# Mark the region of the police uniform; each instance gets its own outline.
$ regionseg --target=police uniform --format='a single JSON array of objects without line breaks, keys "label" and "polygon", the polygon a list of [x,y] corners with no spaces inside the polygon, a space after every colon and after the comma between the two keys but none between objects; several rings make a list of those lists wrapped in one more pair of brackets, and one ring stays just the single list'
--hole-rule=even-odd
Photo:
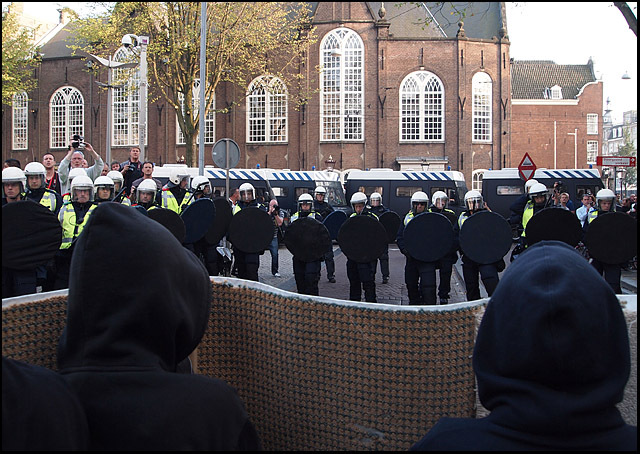
[{"label": "police uniform", "polygon": [[[362,295],[362,291],[364,290],[365,301],[376,303],[377,301],[375,286],[375,271],[377,267],[377,261],[361,263],[355,261],[347,258],[347,276],[350,282],[350,292],[349,299],[353,301],[361,301]],[[379,221],[377,214],[370,212],[367,208],[363,208],[361,216],[370,216]],[[354,211],[350,217],[359,216]]]},{"label": "police uniform", "polygon": [[44,188],[38,188],[40,189],[30,190],[26,193],[26,198],[42,205],[49,209],[56,214],[58,214],[63,204],[61,195],[56,192],[52,190]]},{"label": "police uniform", "polygon": [[[463,277],[465,282],[467,301],[477,300],[481,298],[478,275],[480,275],[488,295],[491,296],[497,287],[499,280],[498,272],[504,270],[505,264],[503,259],[489,264],[481,264],[474,261],[461,251],[463,273]],[[461,213],[457,223],[454,227],[454,236],[456,243],[463,223],[473,214],[468,210]],[[477,211],[478,212],[487,210],[483,208]]]},{"label": "police uniform", "polygon": [[[238,273],[238,277],[243,279],[252,280],[258,282],[259,280],[258,275],[258,271],[260,263],[260,253],[246,253],[234,247],[234,255]],[[265,211],[267,211],[266,207],[255,200],[250,202],[246,202],[239,200],[237,204],[234,207],[232,213],[234,215],[238,213],[243,209],[251,207],[256,207]]]},{"label": "police uniform", "polygon": [[[594,267],[604,278],[616,294],[622,294],[621,283],[621,278],[622,264],[608,264],[600,261],[594,258],[593,257],[591,263]],[[596,209],[588,213],[584,228],[584,232],[586,236],[590,224],[599,216],[610,212],[608,211],[601,211],[600,209]]]},{"label": "police uniform", "polygon": [[187,206],[191,203],[192,199],[189,192],[184,189],[179,188],[178,186],[171,188],[170,189],[166,184],[161,191],[161,207],[175,211],[179,216]]},{"label": "police uniform", "polygon": [[[295,255],[292,257],[293,263],[293,270],[298,293],[319,296],[319,289],[318,285],[320,277],[322,261],[321,259],[309,262],[305,262],[299,259]],[[308,217],[312,218],[321,223],[323,219],[321,215],[312,210],[309,212],[298,211],[291,216],[290,221],[292,223],[300,218]]]},{"label": "police uniform", "polygon": [[[333,247],[324,255],[323,261],[325,262],[327,274],[327,279],[331,282],[335,282],[335,265]],[[314,198],[313,203],[313,210],[318,213],[319,213],[322,219],[326,219],[329,214],[335,210],[329,203],[325,202],[321,202]]]},{"label": "police uniform", "polygon": [[[378,259],[380,263],[380,268],[382,275],[383,279],[383,283],[387,283],[390,275],[389,262],[389,251],[387,243],[384,251]],[[381,204],[375,207],[368,207],[369,211],[374,214],[379,218],[383,214],[390,211],[390,210]],[[374,280],[377,269],[377,261],[374,270]]]},{"label": "police uniform", "polygon": [[[458,258],[457,249],[458,251],[458,245],[455,241],[452,246],[452,250],[439,260],[436,263],[436,269],[439,269],[439,275],[440,279],[438,289],[438,297],[440,298],[441,304],[447,304],[450,296],[451,284],[451,279],[453,267]],[[427,211],[445,215],[446,214],[448,219],[454,219],[456,215],[454,211],[447,208],[442,209],[438,209],[435,205],[431,205]]]}]

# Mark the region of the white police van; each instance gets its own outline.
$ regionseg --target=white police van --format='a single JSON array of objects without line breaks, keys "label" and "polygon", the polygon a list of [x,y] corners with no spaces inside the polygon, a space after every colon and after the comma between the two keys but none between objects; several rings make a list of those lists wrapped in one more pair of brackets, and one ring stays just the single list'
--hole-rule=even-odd
[{"label": "white police van", "polygon": [[449,208],[459,214],[463,209],[464,194],[468,191],[463,173],[456,171],[397,171],[390,169],[372,169],[370,170],[352,170],[348,173],[345,184],[347,201],[357,191],[363,192],[369,197],[374,191],[382,194],[382,202],[385,207],[395,212],[402,218],[411,208],[411,196],[418,191],[423,191],[431,198],[434,192],[443,190],[450,198]]},{"label": "white police van", "polygon": [[[605,186],[601,179],[599,169],[536,169],[533,178],[546,186],[551,196],[553,192],[555,183],[559,183],[559,192],[568,192],[576,210],[581,206],[582,196],[586,191],[594,195]],[[489,170],[484,172],[482,176],[482,193],[484,200],[492,211],[497,212],[507,219],[511,216],[509,207],[523,194],[525,181],[521,179],[517,168],[506,168],[499,170]]]}]

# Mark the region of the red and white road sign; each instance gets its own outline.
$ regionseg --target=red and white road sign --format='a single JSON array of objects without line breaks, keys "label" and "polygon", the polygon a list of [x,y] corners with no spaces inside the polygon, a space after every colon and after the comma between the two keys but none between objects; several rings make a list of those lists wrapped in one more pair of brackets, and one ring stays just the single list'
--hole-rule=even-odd
[{"label": "red and white road sign", "polygon": [[532,178],[537,168],[528,153],[525,153],[523,158],[518,167],[519,177],[525,181],[527,181]]},{"label": "red and white road sign", "polygon": [[596,165],[601,166],[605,166],[616,167],[620,166],[627,167],[636,167],[636,157],[612,156],[596,156]]}]

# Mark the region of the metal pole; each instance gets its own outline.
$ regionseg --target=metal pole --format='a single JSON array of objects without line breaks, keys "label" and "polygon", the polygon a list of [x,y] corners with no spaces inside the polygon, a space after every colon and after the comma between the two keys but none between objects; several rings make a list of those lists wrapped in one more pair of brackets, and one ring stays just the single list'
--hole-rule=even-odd
[{"label": "metal pole", "polygon": [[141,49],[140,58],[140,76],[141,80],[140,85],[140,100],[139,123],[139,137],[140,161],[143,162],[146,160],[145,153],[146,134],[147,112],[147,61],[146,50],[148,42],[148,37],[142,36],[141,35],[139,43]]},{"label": "metal pole", "polygon": [[574,169],[576,169],[578,168],[577,163],[577,129],[574,129]]},{"label": "metal pole", "polygon": [[111,61],[111,57],[109,54],[109,64],[107,68],[108,73],[107,102],[107,120],[106,143],[106,163],[111,171],[111,143],[112,121],[112,74]]},{"label": "metal pole", "polygon": [[205,140],[204,136],[205,130],[205,106],[206,68],[206,45],[207,23],[206,18],[207,2],[201,2],[201,29],[200,52],[200,88],[199,111],[199,156],[198,160],[199,164],[199,175],[204,175],[204,158]]}]

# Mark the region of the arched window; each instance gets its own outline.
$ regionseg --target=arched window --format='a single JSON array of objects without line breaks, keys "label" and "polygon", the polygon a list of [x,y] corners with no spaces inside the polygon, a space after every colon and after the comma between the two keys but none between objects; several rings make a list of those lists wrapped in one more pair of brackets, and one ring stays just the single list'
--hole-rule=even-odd
[{"label": "arched window", "polygon": [[410,142],[429,141],[444,141],[444,91],[442,82],[436,75],[427,71],[418,71],[407,75],[400,85],[400,141]]},{"label": "arched window", "polygon": [[28,148],[28,97],[26,92],[13,94],[12,114],[13,112],[12,133],[12,150],[24,150]]},{"label": "arched window", "polygon": [[482,191],[482,183],[483,175],[486,170],[487,169],[477,169],[472,172],[472,190]]},{"label": "arched window", "polygon": [[[205,127],[204,134],[205,144],[213,144],[215,140],[215,93],[210,106],[205,118]],[[194,116],[198,117],[200,105],[200,79],[195,79],[192,90],[192,107]],[[185,144],[185,137],[176,118],[177,144]],[[179,98],[182,112],[185,112],[185,98],[183,94],[179,92]],[[199,143],[200,134],[198,134],[196,138],[196,143]]]},{"label": "arched window", "polygon": [[248,88],[247,99],[247,143],[268,142],[287,142],[288,138],[287,117],[287,107],[288,97],[286,87],[279,78],[267,75],[258,77],[252,81]]},{"label": "arched window", "polygon": [[489,75],[483,72],[478,72],[473,76],[472,83],[472,91],[473,95],[472,112],[473,123],[472,142],[492,142],[492,81]]},{"label": "arched window", "polygon": [[322,141],[362,141],[364,136],[364,46],[361,38],[355,31],[345,28],[339,28],[326,35],[320,46],[320,60],[322,67],[320,75],[321,100],[320,105],[320,136]]},{"label": "arched window", "polygon": [[[123,86],[119,88],[113,88],[112,97],[112,145],[117,146],[138,146],[139,140],[140,86],[140,76],[139,67],[128,69],[113,69],[113,79],[115,84],[122,84]],[[115,54],[113,60],[117,62],[126,62],[137,61],[138,57],[133,51],[122,46]],[[145,137],[149,136],[145,133]]]},{"label": "arched window", "polygon": [[65,86],[57,90],[52,96],[50,102],[50,148],[66,148],[71,138],[75,133],[84,136],[84,102],[83,97],[78,90],[70,86]]}]

